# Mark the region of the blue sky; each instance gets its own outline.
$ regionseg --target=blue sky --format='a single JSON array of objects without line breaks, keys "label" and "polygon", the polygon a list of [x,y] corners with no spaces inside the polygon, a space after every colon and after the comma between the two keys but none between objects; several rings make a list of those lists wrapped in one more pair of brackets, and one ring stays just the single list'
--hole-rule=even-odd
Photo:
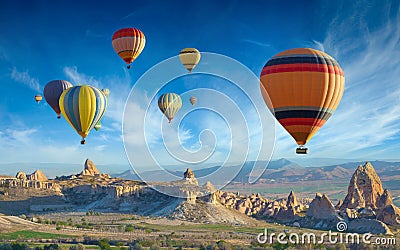
[{"label": "blue sky", "polygon": [[[258,77],[265,62],[278,52],[295,47],[310,47],[324,51],[336,58],[345,72],[346,86],[342,101],[333,116],[308,144],[311,153],[307,156],[297,156],[294,152],[296,145],[294,141],[279,124],[274,124],[276,139],[272,158],[318,157],[374,160],[379,159],[397,159],[400,148],[400,12],[399,1],[142,1],[126,1],[98,3],[79,1],[5,1],[0,4],[0,81],[3,87],[0,102],[0,163],[31,162],[81,163],[88,157],[99,165],[128,164],[122,136],[123,113],[126,101],[137,80],[147,71],[164,60],[177,55],[182,48],[195,47],[201,51],[221,54],[239,61]],[[57,120],[54,113],[44,100],[38,106],[33,99],[35,94],[42,93],[44,85],[54,79],[65,79],[74,84],[87,84],[110,89],[109,105],[100,132],[90,132],[85,147],[79,144],[80,138],[64,119]],[[180,139],[171,138],[171,142],[181,142],[186,149],[195,150],[200,148],[199,133],[207,128],[214,131],[214,137],[202,132],[202,144],[213,148],[215,155],[214,161],[225,161],[231,146],[226,133],[229,127],[242,126],[234,120],[229,124],[224,123],[218,116],[209,111],[206,115],[189,113],[182,123],[170,127],[171,131],[178,131]],[[146,46],[129,71],[124,63],[115,53],[111,45],[111,36],[118,28],[135,27],[141,29],[146,37]],[[224,89],[220,87],[225,80],[196,74],[177,79],[169,83],[152,83],[159,87],[172,88],[181,93],[205,86],[224,94]],[[143,132],[143,122],[136,114],[147,111],[139,104],[150,103],[143,91],[143,100],[133,100],[129,116],[134,127]],[[156,139],[151,147],[155,152],[165,147],[157,142],[159,133],[149,130],[147,135]],[[155,108],[148,111],[158,117],[155,127],[165,129],[165,121]],[[134,135],[131,139],[139,156],[143,147],[138,136]],[[222,108],[220,113],[229,112],[231,106],[221,103],[217,97],[214,104]],[[162,164],[176,164],[166,156],[160,160]],[[145,166],[153,163],[138,157],[139,165]],[[240,107],[243,113],[248,114],[246,100]],[[207,64],[201,60],[197,70],[205,69]],[[254,124],[249,124],[249,131],[257,131]],[[227,95],[233,95],[234,91],[227,88]],[[198,122],[193,122],[194,117],[200,117]],[[182,67],[177,73],[185,74]],[[178,144],[170,144],[175,148],[180,148]],[[213,137],[221,144],[214,144]],[[170,137],[175,133],[166,132]]]}]

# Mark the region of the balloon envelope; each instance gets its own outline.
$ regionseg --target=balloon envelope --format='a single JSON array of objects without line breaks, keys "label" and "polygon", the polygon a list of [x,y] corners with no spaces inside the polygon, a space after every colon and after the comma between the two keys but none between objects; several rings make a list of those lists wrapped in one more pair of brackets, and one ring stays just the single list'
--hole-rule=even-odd
[{"label": "balloon envelope", "polygon": [[298,48],[281,52],[270,59],[265,65],[260,76],[261,84],[260,88],[265,88],[271,100],[272,110],[276,118],[279,122],[289,133],[299,145],[305,145],[313,136],[325,123],[331,116],[336,109],[342,97],[344,90],[344,84],[345,80],[343,71],[337,61],[326,53],[314,49],[306,48]]},{"label": "balloon envelope", "polygon": [[186,48],[182,50],[181,50],[179,55],[181,62],[184,66],[189,72],[190,73],[196,66],[199,63],[201,56],[200,52],[197,49],[193,48]]},{"label": "balloon envelope", "polygon": [[191,97],[190,98],[190,102],[192,105],[193,107],[197,102],[197,98],[193,96]]},{"label": "balloon envelope", "polygon": [[144,48],[146,40],[143,32],[138,29],[134,28],[122,28],[114,33],[112,37],[112,45],[116,53],[125,61],[129,68],[131,63],[137,58]]},{"label": "balloon envelope", "polygon": [[166,116],[170,123],[176,114],[180,109],[182,105],[182,101],[179,95],[175,93],[168,93],[161,95],[158,100],[158,104],[159,108],[164,115]]},{"label": "balloon envelope", "polygon": [[42,100],[42,96],[38,94],[36,95],[35,96],[35,100],[37,103],[41,103],[39,102]]},{"label": "balloon envelope", "polygon": [[71,83],[65,80],[53,80],[46,84],[44,88],[44,96],[46,101],[52,108],[56,113],[57,114],[57,118],[60,118],[60,114],[61,112],[59,104],[59,99],[64,90],[65,90],[73,86]]},{"label": "balloon envelope", "polygon": [[107,104],[107,99],[102,91],[94,87],[86,85],[81,86],[77,86],[70,88],[63,92],[60,98],[59,102],[62,114],[70,125],[75,129],[78,134],[82,136],[82,141],[80,142],[84,145],[86,136],[88,135],[90,131],[100,120],[104,114],[106,110]]}]

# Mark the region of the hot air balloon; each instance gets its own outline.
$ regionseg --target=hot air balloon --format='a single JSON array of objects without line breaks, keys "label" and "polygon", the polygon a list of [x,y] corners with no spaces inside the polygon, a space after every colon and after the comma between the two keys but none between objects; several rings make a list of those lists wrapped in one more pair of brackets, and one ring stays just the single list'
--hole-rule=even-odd
[{"label": "hot air balloon", "polygon": [[200,52],[197,49],[193,48],[186,48],[182,50],[181,49],[179,56],[180,59],[185,68],[191,73],[192,71],[196,66],[199,63],[201,56]]},{"label": "hot air balloon", "polygon": [[106,110],[107,104],[107,99],[102,91],[94,87],[87,85],[83,85],[81,86],[76,86],[68,89],[63,92],[60,98],[59,103],[61,111],[63,115],[70,125],[75,129],[78,134],[82,136],[81,144],[85,144],[85,139],[89,133],[92,128],[98,123],[104,114]]},{"label": "hot air balloon", "polygon": [[95,124],[94,128],[96,131],[100,130],[101,126],[102,126],[100,121],[99,121]]},{"label": "hot air balloon", "polygon": [[134,28],[122,28],[114,33],[112,37],[112,45],[117,54],[126,62],[128,70],[130,68],[130,64],[137,58],[144,48],[146,40],[143,32],[138,29]]},{"label": "hot air balloon", "polygon": [[106,88],[101,90],[105,95],[107,98],[109,96],[110,92],[110,90]]},{"label": "hot air balloon", "polygon": [[158,100],[158,104],[159,108],[164,115],[166,116],[169,121],[170,124],[175,115],[180,109],[182,105],[182,101],[179,95],[175,93],[167,93],[162,95],[161,95]]},{"label": "hot air balloon", "polygon": [[36,94],[34,98],[35,100],[38,104],[39,104],[42,99],[42,96],[38,94],[37,95]]},{"label": "hot air balloon", "polygon": [[190,102],[192,105],[193,107],[197,102],[197,98],[193,96],[191,97],[190,98]]},{"label": "hot air balloon", "polygon": [[[338,106],[343,94],[345,80],[343,71],[337,61],[326,53],[310,48],[297,48],[284,51],[274,56],[265,64],[260,77],[261,83],[260,87],[265,89],[269,96],[272,107],[269,107],[278,121],[289,133],[299,145],[295,153],[306,154],[309,150],[304,146],[326,122],[331,116]],[[268,106],[267,99],[264,99]]]},{"label": "hot air balloon", "polygon": [[64,90],[65,90],[73,86],[71,83],[65,80],[53,80],[46,84],[44,88],[44,96],[47,102],[57,114],[57,118],[61,118],[60,114],[61,112],[59,104],[59,99]]}]

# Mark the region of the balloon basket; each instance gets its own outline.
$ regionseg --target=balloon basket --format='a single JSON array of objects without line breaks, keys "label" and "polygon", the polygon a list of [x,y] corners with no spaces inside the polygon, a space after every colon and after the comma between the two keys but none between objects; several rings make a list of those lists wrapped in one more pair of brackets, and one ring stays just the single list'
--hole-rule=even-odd
[{"label": "balloon basket", "polygon": [[81,140],[81,144],[83,145],[87,143],[86,142],[85,140]]},{"label": "balloon basket", "polygon": [[302,147],[300,147],[296,149],[296,154],[308,154],[308,148]]}]

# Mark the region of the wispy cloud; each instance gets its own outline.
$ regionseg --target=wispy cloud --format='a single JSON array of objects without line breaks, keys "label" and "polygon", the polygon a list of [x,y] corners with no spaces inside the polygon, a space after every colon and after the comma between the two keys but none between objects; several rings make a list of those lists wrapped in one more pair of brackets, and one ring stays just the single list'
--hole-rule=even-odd
[{"label": "wispy cloud", "polygon": [[99,88],[100,84],[99,83],[94,77],[86,75],[86,74],[78,72],[78,68],[75,66],[67,66],[63,68],[63,70],[65,74],[71,81],[74,85],[90,85]]},{"label": "wispy cloud", "polygon": [[33,77],[30,75],[28,70],[24,71],[20,71],[15,67],[13,67],[11,71],[11,79],[20,83],[22,83],[27,86],[33,90],[40,92],[41,87],[40,86],[39,81],[38,79]]},{"label": "wispy cloud", "polygon": [[250,43],[258,46],[272,48],[270,47],[274,47],[270,44],[258,41],[251,39],[242,39],[243,42]]},{"label": "wispy cloud", "polygon": [[147,12],[150,11],[153,13],[159,9],[160,8],[154,8],[154,6],[150,4],[146,6],[140,6],[140,8],[136,8],[135,10],[124,16],[120,19],[121,21],[124,20],[132,18],[133,19],[137,19],[138,17],[138,16],[142,15]]}]

